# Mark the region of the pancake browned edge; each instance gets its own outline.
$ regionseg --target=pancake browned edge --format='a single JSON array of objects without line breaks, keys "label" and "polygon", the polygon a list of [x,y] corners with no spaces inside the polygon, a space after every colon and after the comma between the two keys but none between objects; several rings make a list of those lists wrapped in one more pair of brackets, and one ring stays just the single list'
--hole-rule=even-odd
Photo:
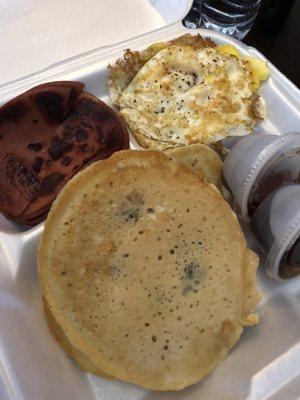
[{"label": "pancake browned edge", "polygon": [[104,377],[107,379],[114,379],[114,378],[105,373],[98,368],[92,364],[91,360],[83,353],[74,347],[68,339],[64,332],[62,328],[57,322],[51,312],[50,308],[45,299],[43,299],[44,312],[48,327],[51,333],[57,342],[69,356],[71,356],[78,364],[82,370]]},{"label": "pancake browned edge", "polygon": [[214,369],[237,341],[245,326],[257,323],[257,316],[253,311],[258,301],[255,285],[257,258],[247,247],[244,237],[235,215],[215,187],[204,182],[198,174],[156,151],[122,151],[105,160],[95,163],[74,177],[60,193],[49,214],[39,248],[39,274],[42,292],[51,311],[47,316],[51,330],[63,348],[85,368],[151,389],[160,390],[178,390],[197,382]]}]

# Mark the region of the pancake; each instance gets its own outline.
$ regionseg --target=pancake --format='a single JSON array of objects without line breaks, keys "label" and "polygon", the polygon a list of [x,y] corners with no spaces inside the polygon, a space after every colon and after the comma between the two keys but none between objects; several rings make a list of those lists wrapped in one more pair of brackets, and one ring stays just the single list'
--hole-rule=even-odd
[{"label": "pancake", "polygon": [[257,258],[247,247],[244,237],[235,215],[214,186],[206,183],[197,173],[169,159],[165,154],[155,151],[122,151],[105,160],[95,163],[74,177],[61,191],[48,216],[39,249],[39,274],[42,292],[56,321],[73,347],[84,354],[94,367],[115,378],[155,390],[178,390],[195,383],[209,373],[226,355],[239,338],[244,326],[258,322],[253,310],[259,300],[254,286]]},{"label": "pancake", "polygon": [[184,165],[191,168],[196,172],[202,175],[203,178],[209,183],[213,184],[219,189],[221,188],[222,168],[222,162],[218,154],[208,146],[201,144],[194,144],[166,150],[165,153],[172,159],[179,162]]}]

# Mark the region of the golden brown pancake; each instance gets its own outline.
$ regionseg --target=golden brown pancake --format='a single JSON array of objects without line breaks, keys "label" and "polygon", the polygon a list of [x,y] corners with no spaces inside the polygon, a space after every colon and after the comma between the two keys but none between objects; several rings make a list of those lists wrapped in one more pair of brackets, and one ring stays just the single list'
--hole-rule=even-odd
[{"label": "golden brown pancake", "polygon": [[195,172],[200,173],[205,180],[209,183],[213,184],[219,189],[221,188],[222,166],[222,162],[218,154],[208,146],[201,144],[193,144],[191,145],[183,146],[170,149],[166,150],[165,152],[171,159],[175,160],[188,167],[192,168]]},{"label": "golden brown pancake", "polygon": [[247,247],[244,237],[235,215],[214,186],[208,184],[195,172],[169,159],[165,154],[155,151],[122,151],[105,160],[95,163],[74,177],[61,192],[54,204],[47,219],[39,250],[39,272],[42,291],[54,317],[69,342],[88,359],[95,368],[118,379],[156,390],[178,390],[195,383],[209,373],[226,355],[239,338],[244,326],[255,322],[252,312],[258,300],[255,285],[257,258]]}]

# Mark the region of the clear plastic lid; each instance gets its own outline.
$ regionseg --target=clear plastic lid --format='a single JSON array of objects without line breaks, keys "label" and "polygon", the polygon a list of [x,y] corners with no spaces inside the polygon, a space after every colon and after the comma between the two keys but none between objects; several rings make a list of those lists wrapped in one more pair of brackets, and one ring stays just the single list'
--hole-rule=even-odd
[{"label": "clear plastic lid", "polygon": [[266,269],[268,274],[272,277],[278,280],[284,280],[298,276],[300,279],[300,245],[299,241],[300,235],[300,184],[293,184],[280,187],[265,198],[257,209],[251,220],[251,229],[260,243],[266,255]]},{"label": "clear plastic lid", "polygon": [[[300,133],[289,133],[282,135],[274,135],[262,133],[254,133],[240,139],[232,148],[226,158],[224,164],[223,173],[224,179],[234,198],[234,205],[244,220],[249,221],[249,199],[252,193],[256,191],[259,186],[257,185],[261,177],[265,176],[265,171],[272,171],[273,167],[281,156],[284,156],[288,151],[289,155],[293,149],[300,149]],[[282,182],[278,182],[273,185],[269,192],[282,184]],[[257,206],[260,204],[254,204]]]}]

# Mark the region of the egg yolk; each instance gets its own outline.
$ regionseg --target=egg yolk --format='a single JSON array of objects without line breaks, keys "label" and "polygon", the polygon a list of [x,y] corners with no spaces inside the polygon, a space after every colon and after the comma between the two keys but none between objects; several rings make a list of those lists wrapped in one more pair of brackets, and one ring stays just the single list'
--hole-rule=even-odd
[{"label": "egg yolk", "polygon": [[223,45],[218,45],[217,48],[220,51],[224,53],[236,56],[238,58],[240,58],[240,55],[235,47],[229,44],[225,44]]},{"label": "egg yolk", "polygon": [[253,57],[246,57],[244,58],[250,65],[250,69],[251,67],[253,77],[254,87],[256,89],[259,87],[260,83],[268,78],[269,74],[269,69],[267,65],[267,62]]},{"label": "egg yolk", "polygon": [[269,69],[266,61],[253,57],[242,57],[234,46],[229,44],[223,44],[225,45],[221,45],[217,46],[217,49],[222,52],[228,54],[232,55],[238,58],[241,58],[249,63],[250,68],[252,72],[253,80],[253,85],[255,90],[259,87],[260,83],[268,78],[269,74]]}]

